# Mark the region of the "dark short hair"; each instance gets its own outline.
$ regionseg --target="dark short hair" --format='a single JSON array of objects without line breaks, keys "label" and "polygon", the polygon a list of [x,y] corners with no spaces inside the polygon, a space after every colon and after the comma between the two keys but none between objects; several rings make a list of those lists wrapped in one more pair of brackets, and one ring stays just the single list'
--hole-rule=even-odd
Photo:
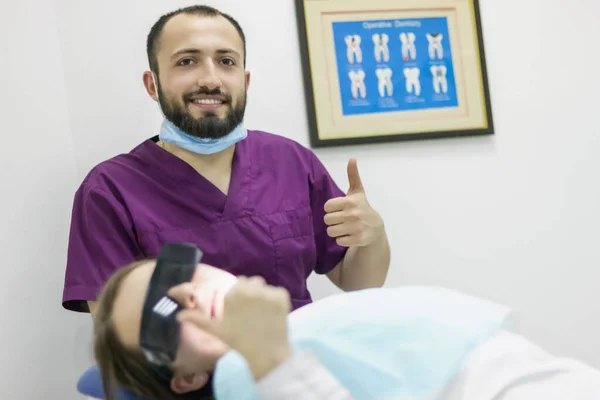
[{"label": "dark short hair", "polygon": [[231,16],[212,7],[204,5],[196,5],[182,8],[181,8],[163,15],[158,20],[152,27],[147,38],[147,53],[150,69],[158,74],[159,67],[158,66],[157,56],[159,39],[166,23],[173,17],[181,14],[185,14],[210,17],[214,17],[221,16],[228,20],[237,30],[243,42],[243,49],[244,67],[246,64],[246,40],[245,35],[239,23]]}]

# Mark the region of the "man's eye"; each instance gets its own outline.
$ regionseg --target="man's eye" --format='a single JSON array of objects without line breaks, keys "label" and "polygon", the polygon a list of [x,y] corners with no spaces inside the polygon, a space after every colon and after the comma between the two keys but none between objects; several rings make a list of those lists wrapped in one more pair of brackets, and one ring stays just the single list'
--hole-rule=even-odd
[{"label": "man's eye", "polygon": [[183,66],[190,65],[193,61],[192,59],[186,58],[188,59],[184,59],[180,61],[179,61],[178,65]]},{"label": "man's eye", "polygon": [[229,58],[225,58],[227,59],[223,59],[222,62],[224,62],[226,66],[231,66],[235,65],[235,61]]}]

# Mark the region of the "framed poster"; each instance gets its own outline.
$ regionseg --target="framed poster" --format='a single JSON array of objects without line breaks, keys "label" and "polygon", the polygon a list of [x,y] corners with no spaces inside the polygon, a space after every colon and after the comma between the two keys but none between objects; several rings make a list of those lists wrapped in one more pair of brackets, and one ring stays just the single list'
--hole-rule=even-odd
[{"label": "framed poster", "polygon": [[296,0],[298,23],[310,133],[311,146],[316,147],[490,134],[494,131],[478,0]]}]

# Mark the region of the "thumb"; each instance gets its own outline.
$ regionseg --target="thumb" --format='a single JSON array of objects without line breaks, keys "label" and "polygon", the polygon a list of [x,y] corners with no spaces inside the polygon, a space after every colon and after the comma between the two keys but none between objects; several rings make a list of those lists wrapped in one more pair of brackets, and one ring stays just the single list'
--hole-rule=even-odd
[{"label": "thumb", "polygon": [[357,165],[357,160],[354,158],[350,158],[347,169],[348,178],[349,182],[349,186],[348,193],[364,192],[364,188],[361,180]]}]

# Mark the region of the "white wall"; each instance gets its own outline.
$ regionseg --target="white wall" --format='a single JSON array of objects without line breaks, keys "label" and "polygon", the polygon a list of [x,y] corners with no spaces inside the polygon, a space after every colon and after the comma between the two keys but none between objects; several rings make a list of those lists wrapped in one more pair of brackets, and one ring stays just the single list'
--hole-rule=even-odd
[{"label": "white wall", "polygon": [[90,342],[89,333],[76,340],[77,334],[86,332],[89,315],[85,321],[60,309],[65,260],[65,252],[72,197],[76,184],[75,162],[63,74],[61,50],[56,27],[55,11],[52,2],[29,0],[0,3],[0,116],[2,139],[0,146],[0,205],[2,220],[0,227],[2,274],[0,285],[2,304],[0,328],[0,399],[58,399],[71,400],[79,398],[74,391],[74,379],[90,358],[82,349]]},{"label": "white wall", "polygon": [[[600,140],[598,124],[600,81],[592,78],[600,61],[598,53],[589,50],[587,38],[598,37],[600,30],[595,22],[600,14],[598,3],[580,1],[569,4],[538,0],[483,0],[481,5],[492,99],[497,134],[491,137],[380,145],[318,151],[340,183],[345,183],[344,168],[348,155],[358,156],[363,180],[368,183],[370,199],[384,214],[393,246],[393,265],[388,282],[391,286],[401,284],[438,284],[490,297],[520,309],[522,333],[555,352],[579,358],[600,368],[600,254],[597,250],[600,222],[598,172],[600,168]],[[328,285],[320,282],[317,286],[321,291]],[[295,57],[287,62],[295,65],[299,60]],[[266,71],[267,77],[276,71]]]},{"label": "white wall", "polygon": [[[521,309],[523,333],[555,352],[576,357],[600,367],[600,268],[600,254],[595,249],[600,223],[598,178],[600,143],[596,119],[600,82],[594,78],[599,53],[587,50],[588,37],[599,36],[596,20],[600,11],[598,3],[505,0],[501,2],[482,0],[484,32],[497,134],[491,137],[414,142],[317,150],[318,154],[344,189],[347,158],[355,155],[372,204],[384,215],[393,249],[393,265],[387,285],[414,284],[438,284],[489,297]],[[193,2],[146,0],[92,2],[24,0],[0,5],[0,101],[4,134],[0,161],[3,220],[0,230],[5,274],[0,282],[4,307],[0,332],[2,351],[1,398],[44,398],[77,399],[74,387],[78,375],[91,360],[89,316],[66,313],[60,306],[72,193],[85,174],[99,161],[128,150],[156,132],[161,117],[157,107],[144,92],[140,76],[146,67],[145,36],[153,21],[164,11]],[[248,112],[248,126],[282,134],[308,145],[294,10],[291,1],[269,0],[246,2],[224,0],[207,2],[235,15],[248,35],[249,67],[253,73]],[[314,276],[310,281],[316,299],[336,291],[326,280]]]}]

